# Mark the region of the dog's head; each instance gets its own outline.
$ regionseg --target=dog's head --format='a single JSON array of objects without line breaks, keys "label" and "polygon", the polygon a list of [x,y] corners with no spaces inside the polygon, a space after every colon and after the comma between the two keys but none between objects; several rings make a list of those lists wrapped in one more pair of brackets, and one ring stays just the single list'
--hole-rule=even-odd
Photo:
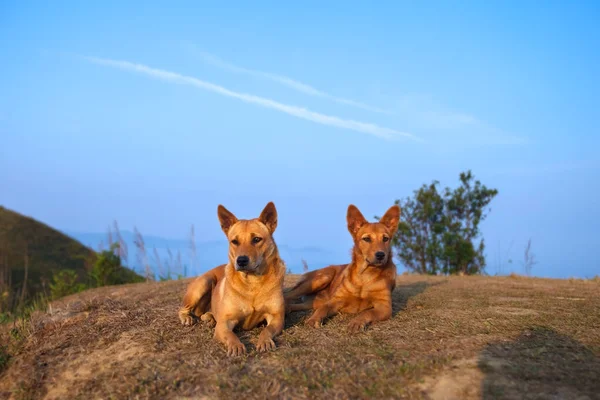
[{"label": "dog's head", "polygon": [[366,261],[369,265],[380,266],[386,265],[390,259],[391,255],[391,240],[397,229],[400,216],[400,208],[397,204],[391,207],[378,222],[369,223],[355,205],[349,205],[347,213],[347,219],[348,229],[354,240],[354,256],[360,258],[355,261]]},{"label": "dog's head", "polygon": [[221,205],[218,206],[218,217],[222,228],[229,241],[229,259],[231,264],[235,266],[236,270],[252,273],[261,274],[266,267],[266,262],[276,251],[276,246],[272,236],[277,226],[277,212],[274,204],[270,202],[266,206],[258,218],[247,220],[238,220],[235,215]]}]

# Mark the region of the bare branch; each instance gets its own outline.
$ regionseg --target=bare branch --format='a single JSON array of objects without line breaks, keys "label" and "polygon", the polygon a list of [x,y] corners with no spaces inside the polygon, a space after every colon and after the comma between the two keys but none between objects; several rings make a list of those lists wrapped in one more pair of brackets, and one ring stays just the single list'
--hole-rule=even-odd
[{"label": "bare branch", "polygon": [[28,277],[29,265],[29,255],[28,246],[26,242],[25,244],[24,261],[24,277],[22,289],[19,303],[20,307],[23,307],[24,305],[27,289],[26,289]]},{"label": "bare branch", "polygon": [[176,274],[179,275],[183,270],[181,254],[180,250],[177,251],[176,266]]},{"label": "bare branch", "polygon": [[120,232],[118,224],[116,220],[113,221],[114,229],[118,244],[119,244],[118,250],[118,254],[122,261],[123,262],[127,265],[128,265],[128,248],[126,243],[122,237],[121,233]]},{"label": "bare branch", "polygon": [[155,260],[157,267],[157,272],[159,277],[162,277],[163,275],[163,268],[161,260],[157,250],[155,246],[153,250]]},{"label": "bare branch", "polygon": [[307,263],[303,258],[302,261],[303,267],[303,271],[304,273],[308,272],[309,268],[308,264]]},{"label": "bare branch", "polygon": [[140,265],[144,267],[146,282],[152,280],[152,275],[150,266],[148,260],[147,250],[146,249],[144,240],[141,234],[137,229],[137,227],[134,227],[134,244],[137,249],[137,259]]},{"label": "bare branch", "polygon": [[537,263],[535,256],[532,252],[531,249],[531,242],[532,242],[531,238],[530,238],[525,248],[524,255],[523,267],[524,267],[526,275],[531,277],[531,271],[534,265],[538,264]]},{"label": "bare branch", "polygon": [[108,227],[107,238],[108,243],[108,247],[110,250],[113,246],[114,241],[112,231],[112,229],[109,225]]},{"label": "bare branch", "polygon": [[[197,252],[195,234],[195,228],[193,224],[191,225],[190,236],[190,265],[191,271],[196,271]],[[184,270],[184,272],[184,277],[186,274]]]}]

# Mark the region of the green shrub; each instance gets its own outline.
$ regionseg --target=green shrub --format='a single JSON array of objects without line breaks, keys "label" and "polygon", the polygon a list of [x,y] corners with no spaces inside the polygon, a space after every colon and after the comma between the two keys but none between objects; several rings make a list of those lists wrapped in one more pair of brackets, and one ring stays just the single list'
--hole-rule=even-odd
[{"label": "green shrub", "polygon": [[86,285],[82,283],[78,282],[78,276],[75,270],[66,269],[54,273],[52,277],[52,283],[50,283],[51,298],[55,299],[66,296],[72,294],[80,292],[86,289]]},{"label": "green shrub", "polygon": [[90,273],[91,280],[94,287],[131,283],[143,282],[144,278],[138,275],[133,271],[123,266],[118,252],[119,244],[113,244],[110,250],[106,250],[99,253],[95,263]]}]

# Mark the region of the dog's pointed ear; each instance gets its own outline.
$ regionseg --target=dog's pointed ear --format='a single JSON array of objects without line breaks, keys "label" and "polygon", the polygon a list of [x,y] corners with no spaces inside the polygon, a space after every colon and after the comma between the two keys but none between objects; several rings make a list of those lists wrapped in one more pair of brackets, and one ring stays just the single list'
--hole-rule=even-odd
[{"label": "dog's pointed ear", "polygon": [[379,222],[385,225],[390,231],[393,235],[395,233],[398,227],[401,211],[401,209],[399,205],[396,204],[391,207],[386,212]]},{"label": "dog's pointed ear", "polygon": [[368,223],[368,222],[364,217],[357,207],[352,204],[348,206],[347,215],[347,223],[349,232],[351,233],[353,237],[357,234],[360,228],[364,225]]},{"label": "dog's pointed ear", "polygon": [[262,223],[266,225],[271,234],[273,234],[277,226],[278,221],[278,217],[276,208],[273,202],[269,202],[265,207],[261,213],[259,219]]},{"label": "dog's pointed ear", "polygon": [[235,215],[228,210],[224,206],[220,205],[218,207],[218,216],[223,232],[227,235],[229,230],[238,220]]}]

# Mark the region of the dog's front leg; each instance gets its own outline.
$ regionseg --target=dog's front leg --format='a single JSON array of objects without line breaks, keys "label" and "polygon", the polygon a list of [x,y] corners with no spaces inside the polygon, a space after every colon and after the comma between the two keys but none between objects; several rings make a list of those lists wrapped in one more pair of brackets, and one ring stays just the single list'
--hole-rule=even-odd
[{"label": "dog's front leg", "polygon": [[355,317],[350,321],[348,328],[351,332],[357,332],[365,329],[367,325],[373,322],[386,320],[390,318],[392,314],[391,298],[389,302],[380,302],[374,303],[373,308],[368,309],[361,312]]},{"label": "dog's front leg", "polygon": [[284,310],[275,314],[267,314],[265,318],[267,322],[267,326],[263,329],[259,337],[256,348],[260,352],[264,352],[270,350],[274,350],[276,346],[273,340],[273,338],[282,332],[284,325]]},{"label": "dog's front leg", "polygon": [[305,320],[305,324],[317,328],[321,327],[323,319],[336,314],[333,306],[329,304],[325,304],[320,307],[316,309],[309,319]]},{"label": "dog's front leg", "polygon": [[236,356],[244,354],[246,351],[246,349],[237,336],[233,331],[238,322],[234,320],[226,320],[224,321],[218,321],[215,328],[215,338],[220,342],[226,346],[228,356]]}]

